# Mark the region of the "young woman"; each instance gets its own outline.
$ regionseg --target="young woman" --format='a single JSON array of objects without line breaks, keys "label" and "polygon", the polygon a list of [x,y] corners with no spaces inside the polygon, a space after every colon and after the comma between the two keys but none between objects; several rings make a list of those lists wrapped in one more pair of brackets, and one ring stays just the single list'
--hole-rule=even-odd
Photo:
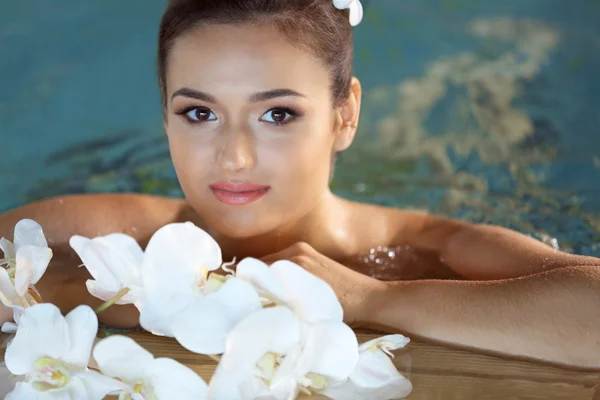
[{"label": "young woman", "polygon": [[[172,157],[186,199],[180,200],[127,194],[67,196],[30,204],[0,216],[0,236],[11,238],[14,225],[22,218],[32,218],[41,224],[56,256],[38,288],[44,298],[67,310],[81,303],[96,304],[85,290],[86,270],[76,268],[80,261],[67,245],[71,234],[93,237],[119,231],[131,235],[143,244],[153,232],[165,224],[178,221],[191,221],[210,233],[220,244],[225,259],[253,256],[267,261],[290,259],[332,284],[344,307],[346,321],[351,325],[394,331],[459,346],[577,366],[600,368],[600,259],[561,253],[531,238],[500,227],[470,224],[416,212],[352,202],[333,195],[329,188],[336,154],[350,147],[357,129],[361,100],[361,85],[352,75],[352,27],[348,18],[357,18],[357,0],[352,11],[337,9],[331,0],[182,0],[170,3],[161,23],[158,57],[165,127]],[[380,281],[359,272],[369,267],[356,261],[376,246],[401,246],[409,248],[407,257],[397,257],[393,280]],[[126,327],[136,325],[138,315],[133,307],[118,306],[101,315],[105,323]]]}]

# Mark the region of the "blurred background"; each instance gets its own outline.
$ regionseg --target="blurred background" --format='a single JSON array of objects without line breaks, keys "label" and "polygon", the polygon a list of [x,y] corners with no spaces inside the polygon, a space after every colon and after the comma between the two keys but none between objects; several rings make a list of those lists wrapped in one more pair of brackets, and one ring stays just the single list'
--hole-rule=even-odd
[{"label": "blurred background", "polygon": [[[594,0],[509,0],[499,1],[455,0],[363,0],[367,15],[355,32],[355,72],[366,89],[358,141],[340,160],[333,185],[334,191],[348,198],[392,206],[427,209],[432,212],[474,221],[500,224],[525,232],[571,252],[600,256],[600,2]],[[166,0],[114,0],[94,1],[68,0],[0,0],[0,212],[33,200],[66,193],[135,192],[181,196],[170,161],[163,131],[155,69],[155,50],[158,25]]]}]

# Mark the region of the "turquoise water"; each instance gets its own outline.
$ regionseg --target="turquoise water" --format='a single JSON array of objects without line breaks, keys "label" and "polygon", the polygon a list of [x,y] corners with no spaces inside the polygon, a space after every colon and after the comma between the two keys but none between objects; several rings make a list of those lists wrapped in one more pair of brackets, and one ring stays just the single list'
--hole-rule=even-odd
[{"label": "turquoise water", "polygon": [[[364,108],[358,141],[339,163],[333,186],[336,192],[353,199],[408,208],[426,208],[434,212],[475,221],[503,224],[551,242],[554,237],[565,250],[600,256],[600,52],[600,2],[593,0],[507,0],[500,2],[465,0],[373,0],[366,2],[366,19],[356,30],[356,73],[365,87]],[[0,160],[0,212],[38,198],[66,193],[132,191],[177,196],[181,195],[170,163],[163,133],[154,66],[155,41],[163,0],[96,1],[6,0],[0,2],[0,130],[3,156]]]}]

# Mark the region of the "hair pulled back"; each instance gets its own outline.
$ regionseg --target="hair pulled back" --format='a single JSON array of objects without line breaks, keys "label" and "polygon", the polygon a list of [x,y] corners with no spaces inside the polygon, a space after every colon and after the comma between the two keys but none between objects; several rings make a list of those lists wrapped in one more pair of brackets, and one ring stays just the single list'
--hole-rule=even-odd
[{"label": "hair pulled back", "polygon": [[198,27],[214,24],[245,24],[269,26],[286,37],[292,44],[302,47],[323,62],[329,68],[331,79],[331,88],[334,105],[341,105],[349,94],[352,72],[352,28],[349,22],[349,10],[340,10],[334,7],[332,0],[170,0],[160,24],[158,52],[158,76],[163,105],[166,106],[166,73],[168,66],[169,54],[177,38]]}]

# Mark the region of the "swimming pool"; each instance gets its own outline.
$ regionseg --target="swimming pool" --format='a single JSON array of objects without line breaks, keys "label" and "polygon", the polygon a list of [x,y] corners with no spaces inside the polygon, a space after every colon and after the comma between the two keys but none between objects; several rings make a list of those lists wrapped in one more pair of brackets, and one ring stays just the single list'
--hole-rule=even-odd
[{"label": "swimming pool", "polygon": [[[369,0],[366,4],[366,19],[356,30],[356,72],[366,89],[358,141],[340,160],[333,185],[335,192],[353,199],[411,208],[421,208],[461,218],[505,225],[539,237],[552,244],[555,237],[562,248],[600,257],[600,80],[596,74],[600,69],[600,3],[593,0],[541,0],[490,2],[471,0]],[[66,193],[132,191],[179,196],[180,192],[170,162],[163,132],[154,65],[155,39],[164,1],[144,0],[82,2],[74,0],[25,0],[0,3],[0,126],[3,156],[0,160],[0,211],[40,198]]]}]

